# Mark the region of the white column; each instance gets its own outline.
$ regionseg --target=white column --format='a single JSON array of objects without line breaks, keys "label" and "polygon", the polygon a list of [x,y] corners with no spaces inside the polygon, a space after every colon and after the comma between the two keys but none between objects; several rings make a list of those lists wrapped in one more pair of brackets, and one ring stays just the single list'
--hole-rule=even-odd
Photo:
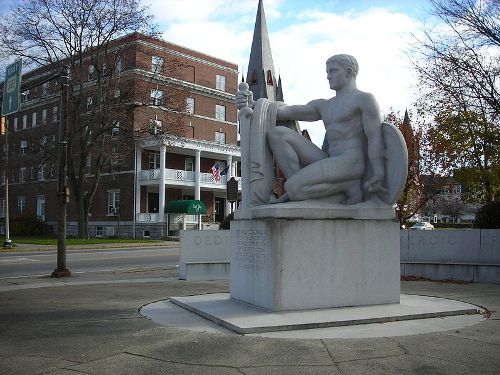
[{"label": "white column", "polygon": [[196,150],[195,169],[195,198],[196,200],[200,200],[200,185],[201,175],[200,171],[201,159],[201,152],[200,150]]},{"label": "white column", "polygon": [[136,146],[136,162],[135,169],[136,173],[135,200],[135,207],[134,218],[136,218],[137,214],[141,212],[141,194],[140,175],[142,168],[142,149],[140,146]]},{"label": "white column", "polygon": [[232,172],[232,177],[233,175],[236,179],[237,173],[237,163],[239,162],[234,161],[231,166]]},{"label": "white column", "polygon": [[158,222],[164,222],[165,200],[165,173],[166,151],[166,145],[162,145],[160,148],[160,160],[159,183],[159,199]]},{"label": "white column", "polygon": [[228,155],[226,160],[227,164],[228,165],[229,165],[228,171],[226,175],[227,180],[229,180],[233,175],[232,171],[233,167],[233,160],[232,155]]}]

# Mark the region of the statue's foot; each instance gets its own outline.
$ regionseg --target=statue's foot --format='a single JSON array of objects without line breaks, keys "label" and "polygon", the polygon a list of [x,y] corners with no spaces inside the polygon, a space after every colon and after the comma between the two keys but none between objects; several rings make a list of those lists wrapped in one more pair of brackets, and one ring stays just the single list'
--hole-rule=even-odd
[{"label": "statue's foot", "polygon": [[279,197],[277,197],[277,194],[273,191],[268,201],[269,204],[282,203],[288,202],[289,200],[288,194],[286,193]]},{"label": "statue's foot", "polygon": [[350,186],[346,192],[346,199],[340,203],[350,205],[356,204],[362,202],[363,196],[359,183],[355,183]]}]

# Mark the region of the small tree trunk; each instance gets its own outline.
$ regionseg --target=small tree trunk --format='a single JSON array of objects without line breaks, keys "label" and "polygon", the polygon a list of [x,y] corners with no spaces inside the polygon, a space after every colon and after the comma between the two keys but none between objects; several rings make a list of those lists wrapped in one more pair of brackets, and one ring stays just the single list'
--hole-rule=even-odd
[{"label": "small tree trunk", "polygon": [[78,197],[77,201],[77,205],[78,219],[77,217],[78,225],[78,237],[82,239],[88,239],[89,237],[88,224],[88,207],[85,207],[85,202],[83,198],[84,197]]}]

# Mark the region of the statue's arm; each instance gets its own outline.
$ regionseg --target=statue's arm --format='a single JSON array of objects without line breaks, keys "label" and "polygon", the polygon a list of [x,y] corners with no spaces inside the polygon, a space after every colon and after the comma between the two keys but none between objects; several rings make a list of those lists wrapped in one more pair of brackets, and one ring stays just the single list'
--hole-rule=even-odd
[{"label": "statue's arm", "polygon": [[310,121],[316,121],[321,120],[321,115],[318,107],[320,100],[314,100],[305,105],[290,105],[292,106],[285,105],[279,106],[277,110],[277,120],[287,120]]},{"label": "statue's arm", "polygon": [[373,170],[373,177],[365,183],[365,188],[370,191],[383,190],[382,183],[385,176],[385,170],[384,153],[385,147],[382,132],[382,125],[379,107],[375,99],[372,94],[364,93],[361,102],[361,108],[363,128],[366,135],[368,148],[367,152],[368,158]]},{"label": "statue's arm", "polygon": [[255,103],[253,99],[253,93],[249,90],[248,86],[245,82],[241,82],[238,87],[238,90],[235,96],[235,103],[238,110],[242,110],[242,109],[247,107],[253,109],[255,104]]}]

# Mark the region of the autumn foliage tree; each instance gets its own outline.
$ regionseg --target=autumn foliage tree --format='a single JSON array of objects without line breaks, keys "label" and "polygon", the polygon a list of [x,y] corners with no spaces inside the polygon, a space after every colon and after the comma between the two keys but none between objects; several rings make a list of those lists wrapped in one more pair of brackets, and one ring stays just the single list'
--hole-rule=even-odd
[{"label": "autumn foliage tree", "polygon": [[468,199],[479,203],[491,201],[500,195],[500,107],[498,86],[500,71],[499,49],[500,45],[500,23],[498,15],[500,11],[500,2],[485,0],[431,0],[433,7],[433,15],[441,22],[439,28],[425,32],[415,45],[413,65],[419,77],[419,88],[422,94],[417,104],[419,114],[425,123],[436,169],[466,184],[469,189]]}]

